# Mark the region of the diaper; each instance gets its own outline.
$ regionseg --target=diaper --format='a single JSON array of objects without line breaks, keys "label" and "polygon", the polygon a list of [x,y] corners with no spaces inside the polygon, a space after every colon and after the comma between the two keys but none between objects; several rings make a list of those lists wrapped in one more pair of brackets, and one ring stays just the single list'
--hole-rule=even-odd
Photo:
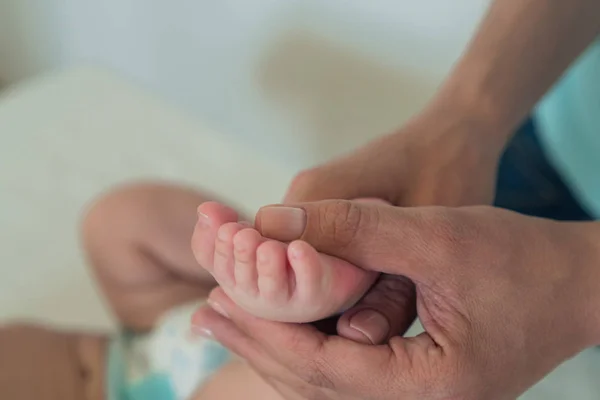
[{"label": "diaper", "polygon": [[191,314],[202,304],[197,303],[178,307],[165,314],[152,332],[142,335],[124,331],[111,342],[109,349],[107,370],[108,400],[180,400],[189,399],[196,390],[218,369],[230,359],[230,353],[216,342],[193,335],[190,330]]}]

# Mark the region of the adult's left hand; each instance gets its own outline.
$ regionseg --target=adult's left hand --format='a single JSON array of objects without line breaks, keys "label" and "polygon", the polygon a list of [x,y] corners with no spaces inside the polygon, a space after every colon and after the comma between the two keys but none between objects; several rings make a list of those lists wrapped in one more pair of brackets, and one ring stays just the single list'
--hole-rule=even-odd
[{"label": "adult's left hand", "polygon": [[562,223],[529,217],[488,207],[446,208],[436,207],[408,209],[343,201],[326,201],[297,205],[304,213],[266,208],[259,211],[258,222],[263,234],[277,238],[278,227],[298,226],[297,237],[311,243],[321,251],[343,258],[361,267],[389,274],[408,276],[416,285],[418,314],[427,333],[414,338],[393,337],[383,346],[364,345],[338,336],[329,336],[308,325],[285,324],[261,320],[245,313],[217,289],[211,295],[212,309],[202,309],[195,316],[193,324],[211,332],[216,339],[245,359],[288,399],[420,399],[494,400],[515,398],[561,363],[585,348],[600,343],[600,234],[596,223]]}]

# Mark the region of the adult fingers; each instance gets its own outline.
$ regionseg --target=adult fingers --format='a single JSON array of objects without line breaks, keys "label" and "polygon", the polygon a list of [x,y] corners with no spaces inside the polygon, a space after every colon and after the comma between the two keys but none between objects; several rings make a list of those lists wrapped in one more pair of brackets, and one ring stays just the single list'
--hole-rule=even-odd
[{"label": "adult fingers", "polygon": [[192,331],[205,337],[214,339],[243,359],[249,362],[262,374],[275,379],[284,380],[290,376],[282,366],[271,358],[268,353],[263,350],[261,345],[255,341],[238,327],[230,319],[216,311],[209,306],[203,306],[196,311],[192,317]]},{"label": "adult fingers", "polygon": [[[319,389],[363,397],[372,394],[373,387],[385,387],[386,383],[398,378],[392,371],[402,371],[406,374],[410,374],[410,363],[405,353],[398,353],[386,346],[369,346],[336,336],[326,336],[310,325],[288,324],[264,320],[251,316],[234,304],[221,289],[217,288],[210,295],[213,306],[227,314],[238,329],[260,347],[261,352],[245,351],[243,355],[252,363],[260,364],[267,354],[281,369],[273,374],[280,379],[285,380],[280,371],[290,371],[305,384]],[[239,351],[239,343],[248,340],[240,338],[238,333],[231,334],[228,329],[210,327],[218,340],[235,351]]]},{"label": "adult fingers", "polygon": [[414,285],[407,277],[389,275],[385,274],[355,306],[343,313],[338,321],[337,330],[339,335],[355,341],[367,344],[382,344],[392,336],[404,334],[415,320],[416,316],[416,298]]}]

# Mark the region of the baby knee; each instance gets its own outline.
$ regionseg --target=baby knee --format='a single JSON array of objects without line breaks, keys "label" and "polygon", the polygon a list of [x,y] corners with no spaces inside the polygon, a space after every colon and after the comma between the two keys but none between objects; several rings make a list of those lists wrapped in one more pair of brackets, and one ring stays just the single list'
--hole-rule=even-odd
[{"label": "baby knee", "polygon": [[153,185],[138,183],[134,183],[121,186],[113,189],[99,196],[87,207],[82,218],[80,228],[81,235],[84,246],[88,251],[107,241],[122,240],[122,236],[126,234],[127,226],[131,225],[133,219],[143,211],[145,199],[151,196]]}]

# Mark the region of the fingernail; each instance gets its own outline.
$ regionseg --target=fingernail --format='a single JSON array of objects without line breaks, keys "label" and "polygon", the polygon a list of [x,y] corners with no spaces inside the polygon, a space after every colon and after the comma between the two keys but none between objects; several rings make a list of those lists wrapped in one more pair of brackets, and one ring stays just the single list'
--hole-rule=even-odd
[{"label": "fingernail", "polygon": [[210,221],[207,215],[198,210],[197,213],[198,216],[197,225],[202,227],[206,227],[210,225]]},{"label": "fingernail", "polygon": [[191,331],[194,336],[197,336],[209,339],[214,339],[214,336],[211,330],[205,327],[201,326],[192,325],[191,327]]},{"label": "fingernail", "polygon": [[298,248],[301,246],[296,245],[299,243],[293,243],[289,246],[288,251],[289,257],[295,260],[299,260],[305,257],[306,255],[302,248]]},{"label": "fingernail", "polygon": [[389,322],[385,316],[378,312],[373,310],[361,310],[349,319],[349,326],[362,334],[373,344],[379,344],[389,335],[390,327]]},{"label": "fingernail", "polygon": [[230,317],[220,304],[211,299],[208,299],[207,302],[208,305],[216,312],[222,316],[229,319]]},{"label": "fingernail", "polygon": [[282,241],[291,241],[301,237],[306,227],[306,213],[304,209],[291,207],[268,206],[261,209],[259,213],[261,233],[265,236]]}]

